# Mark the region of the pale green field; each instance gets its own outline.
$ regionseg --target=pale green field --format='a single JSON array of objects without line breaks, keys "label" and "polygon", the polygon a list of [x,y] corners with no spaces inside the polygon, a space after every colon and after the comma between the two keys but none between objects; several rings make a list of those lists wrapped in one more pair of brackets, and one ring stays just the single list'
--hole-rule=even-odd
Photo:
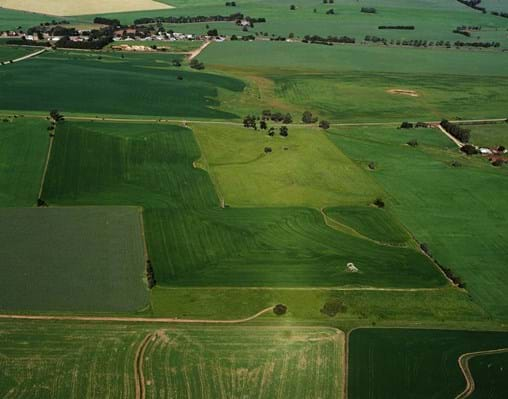
[{"label": "pale green field", "polygon": [[473,125],[464,127],[471,130],[471,142],[477,146],[488,147],[496,147],[503,146],[508,149],[508,123],[501,123],[497,124]]},{"label": "pale green field", "polygon": [[[273,137],[268,136],[265,131],[256,131],[241,127],[205,125],[191,125],[201,147],[202,155],[200,164],[210,172],[218,190],[228,205],[235,206],[303,206],[318,208],[342,204],[368,204],[384,191],[365,172],[360,169],[329,141],[323,131],[316,128],[298,127],[289,125],[289,135],[285,138],[276,133]],[[263,151],[266,146],[272,148],[272,152],[267,154]]]}]

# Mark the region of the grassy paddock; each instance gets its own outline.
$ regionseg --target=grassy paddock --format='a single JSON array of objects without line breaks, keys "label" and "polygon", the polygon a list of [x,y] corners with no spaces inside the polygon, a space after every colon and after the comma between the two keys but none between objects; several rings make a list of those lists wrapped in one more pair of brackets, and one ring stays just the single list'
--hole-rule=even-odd
[{"label": "grassy paddock", "polygon": [[470,141],[476,145],[486,147],[496,147],[503,146],[508,149],[508,123],[500,123],[498,124],[474,125],[465,127],[471,130],[471,137]]},{"label": "grassy paddock", "polygon": [[[447,398],[456,397],[467,385],[457,362],[460,355],[467,352],[504,348],[508,347],[508,334],[504,332],[482,332],[404,329],[358,329],[351,333],[349,341],[349,374],[348,385],[350,397],[359,398],[385,397],[400,398],[404,397],[421,398]],[[489,388],[501,399],[504,385],[503,379],[493,378],[489,382],[500,384]],[[480,374],[480,383],[485,381],[485,373]]]},{"label": "grassy paddock", "polygon": [[145,280],[145,266],[139,209],[122,207],[88,207],[84,208],[24,208],[0,209],[2,223],[0,230],[0,258],[9,271],[0,282],[0,307],[3,311],[16,312],[55,311],[110,312],[135,311],[148,305],[148,292]]}]

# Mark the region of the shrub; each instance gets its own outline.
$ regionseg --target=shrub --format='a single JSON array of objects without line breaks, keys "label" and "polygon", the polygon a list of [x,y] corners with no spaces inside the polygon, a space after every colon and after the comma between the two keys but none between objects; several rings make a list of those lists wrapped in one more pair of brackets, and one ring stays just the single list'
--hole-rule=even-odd
[{"label": "shrub", "polygon": [[416,139],[413,139],[409,141],[408,140],[407,144],[412,147],[414,147],[418,146],[418,143]]},{"label": "shrub", "polygon": [[372,161],[368,164],[369,169],[374,170],[376,169],[375,163]]},{"label": "shrub", "polygon": [[270,153],[272,152],[272,148],[270,147],[265,147],[264,150],[265,153]]},{"label": "shrub", "polygon": [[376,199],[373,203],[376,207],[380,208],[384,208],[385,207],[385,203],[384,202],[381,198],[376,198]]},{"label": "shrub", "polygon": [[282,304],[278,304],[274,306],[273,311],[276,315],[281,316],[279,315],[284,315],[287,311],[287,306],[286,306]]},{"label": "shrub", "polygon": [[468,155],[473,155],[478,154],[478,150],[473,145],[467,144],[460,148],[460,152],[461,151]]},{"label": "shrub", "polygon": [[402,122],[402,123],[400,127],[402,129],[407,129],[412,128],[415,126],[412,123],[406,121]]},{"label": "shrub", "polygon": [[313,117],[312,113],[309,111],[305,111],[302,115],[302,122],[307,124],[316,123],[317,121],[317,117]]},{"label": "shrub", "polygon": [[504,163],[505,162],[501,159],[497,159],[492,162],[492,165],[496,167],[501,167]]},{"label": "shrub", "polygon": [[334,316],[338,313],[342,313],[346,312],[347,308],[342,301],[341,301],[337,299],[329,299],[320,310],[321,313],[330,316],[328,317],[332,317]]}]

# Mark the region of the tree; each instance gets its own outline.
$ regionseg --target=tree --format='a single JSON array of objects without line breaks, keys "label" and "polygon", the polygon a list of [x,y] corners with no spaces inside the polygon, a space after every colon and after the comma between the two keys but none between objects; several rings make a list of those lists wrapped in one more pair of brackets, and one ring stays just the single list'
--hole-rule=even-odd
[{"label": "tree", "polygon": [[62,121],[64,120],[64,116],[60,114],[58,110],[51,110],[50,113],[50,117],[53,121],[58,122]]},{"label": "tree", "polygon": [[400,125],[401,130],[402,129],[409,129],[414,127],[412,123],[405,121]]},{"label": "tree", "polygon": [[294,5],[290,5],[290,10],[296,10],[296,6]]},{"label": "tree", "polygon": [[194,59],[192,59],[190,63],[190,67],[197,70],[203,70],[205,67],[203,63],[198,61],[195,57]]},{"label": "tree", "polygon": [[418,143],[416,139],[413,139],[409,141],[408,140],[407,144],[412,147],[414,147],[418,146]]},{"label": "tree", "polygon": [[325,120],[321,120],[319,124],[319,127],[326,130],[327,129],[330,127],[330,123],[329,122]]},{"label": "tree", "polygon": [[270,153],[272,152],[272,148],[270,147],[265,147],[264,150],[265,153]]},{"label": "tree", "polygon": [[466,144],[459,149],[467,155],[474,155],[478,153],[478,150],[473,145],[469,144]]},{"label": "tree", "polygon": [[287,124],[291,124],[293,122],[291,114],[287,113],[284,117],[282,121],[283,123]]},{"label": "tree", "polygon": [[374,162],[372,161],[370,162],[369,162],[368,166],[370,170],[375,170],[376,167]]},{"label": "tree", "polygon": [[275,128],[274,127],[270,127],[268,131],[268,135],[270,136],[274,136],[275,132]]},{"label": "tree", "polygon": [[287,137],[288,135],[288,128],[285,126],[281,126],[279,130],[279,134],[284,137]]},{"label": "tree", "polygon": [[377,207],[380,208],[384,208],[385,206],[385,205],[384,201],[380,198],[376,198],[376,199],[373,204]]},{"label": "tree", "polygon": [[286,306],[282,304],[276,304],[278,305],[274,306],[273,310],[276,315],[280,316],[286,313],[287,311],[287,306]]},{"label": "tree", "polygon": [[181,67],[182,64],[181,64],[180,60],[176,59],[175,58],[172,62],[172,65],[176,67]]},{"label": "tree", "polygon": [[260,129],[265,130],[267,129],[267,124],[265,120],[261,120],[260,123]]},{"label": "tree", "polygon": [[302,116],[302,122],[308,124],[314,123],[317,122],[317,118],[315,117],[313,117],[312,113],[309,111],[305,111]]},{"label": "tree", "polygon": [[210,36],[216,37],[219,36],[217,29],[210,29],[209,31],[208,29],[207,35]]}]

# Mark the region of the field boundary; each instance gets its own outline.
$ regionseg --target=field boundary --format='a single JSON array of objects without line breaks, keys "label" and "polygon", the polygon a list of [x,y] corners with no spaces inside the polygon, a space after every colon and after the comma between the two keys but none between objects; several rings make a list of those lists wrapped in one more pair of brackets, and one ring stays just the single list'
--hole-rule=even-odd
[{"label": "field boundary", "polygon": [[466,387],[460,394],[455,397],[455,399],[465,399],[469,397],[473,393],[476,388],[474,378],[469,367],[469,360],[473,359],[473,358],[482,356],[493,355],[503,353],[508,353],[508,348],[500,348],[502,349],[489,350],[473,352],[465,353],[461,355],[458,359],[458,364],[464,377],[466,381]]},{"label": "field boundary", "polygon": [[38,199],[42,199],[42,194],[46,176],[48,168],[53,145],[56,132],[56,124],[55,127],[51,134],[50,133],[48,148],[47,154],[43,171],[41,178],[40,186],[38,194]]}]

